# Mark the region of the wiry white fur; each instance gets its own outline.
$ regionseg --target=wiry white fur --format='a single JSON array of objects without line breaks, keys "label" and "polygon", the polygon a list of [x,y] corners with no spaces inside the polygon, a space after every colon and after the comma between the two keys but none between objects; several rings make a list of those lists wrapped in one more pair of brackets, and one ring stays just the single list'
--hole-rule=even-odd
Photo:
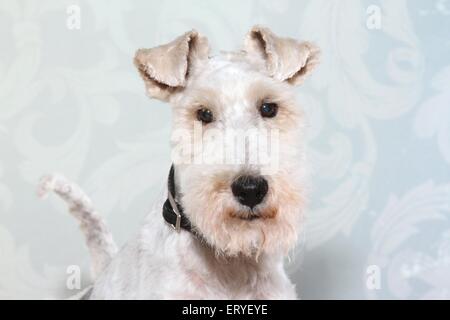
[{"label": "wiry white fur", "polygon": [[[279,131],[279,161],[275,172],[267,174],[260,165],[248,163],[249,151],[245,150],[245,161],[241,164],[215,164],[175,163],[175,178],[178,200],[201,238],[185,230],[178,232],[163,222],[161,212],[166,193],[150,213],[138,234],[117,255],[115,245],[103,222],[93,209],[89,200],[77,186],[58,175],[45,177],[40,184],[40,195],[52,189],[68,202],[73,215],[79,219],[93,259],[94,273],[98,276],[88,297],[94,299],[296,299],[295,287],[285,274],[283,263],[284,257],[295,245],[305,205],[305,177],[306,171],[303,140],[303,114],[295,101],[292,86],[301,82],[317,63],[316,55],[319,50],[309,50],[313,45],[302,45],[293,39],[279,38],[266,29],[253,29],[248,41],[249,51],[223,53],[214,57],[205,57],[208,50],[207,41],[195,32],[187,33],[167,45],[138,51],[135,60],[150,96],[169,102],[173,107],[173,128],[183,130],[183,134],[193,132],[196,121],[195,112],[201,107],[206,107],[214,113],[215,121],[202,127],[203,139],[215,129],[257,129],[259,133],[274,129]],[[264,175],[270,186],[264,201],[252,209],[260,218],[248,220],[249,208],[242,206],[234,197],[230,187],[233,180],[243,174]],[[263,119],[258,112],[261,99],[270,98],[279,105],[278,116],[272,119]],[[203,155],[209,157],[219,154],[223,146],[218,139],[206,140]],[[167,81],[174,72],[178,73],[180,88]],[[281,72],[292,76],[286,79],[272,76]],[[150,64],[155,67],[149,75],[146,66]]]}]

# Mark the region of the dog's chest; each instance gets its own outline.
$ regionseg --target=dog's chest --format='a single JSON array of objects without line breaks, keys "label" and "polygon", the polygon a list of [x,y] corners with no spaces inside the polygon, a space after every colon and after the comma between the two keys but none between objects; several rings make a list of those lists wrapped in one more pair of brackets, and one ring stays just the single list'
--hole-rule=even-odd
[{"label": "dog's chest", "polygon": [[186,280],[183,286],[179,287],[168,292],[164,299],[244,299],[271,299],[273,291],[277,291],[274,286],[267,281],[261,280],[255,283],[242,283],[239,287],[233,281],[228,284],[213,278],[206,279],[197,274],[190,274]]},{"label": "dog's chest", "polygon": [[284,273],[280,275],[278,270],[262,270],[260,266],[250,265],[244,263],[228,262],[223,262],[211,263],[211,261],[202,261],[203,265],[194,259],[194,262],[188,263],[184,261],[179,273],[180,284],[168,292],[165,298],[172,299],[270,299],[291,298],[295,298],[295,292],[291,290],[292,286]]}]

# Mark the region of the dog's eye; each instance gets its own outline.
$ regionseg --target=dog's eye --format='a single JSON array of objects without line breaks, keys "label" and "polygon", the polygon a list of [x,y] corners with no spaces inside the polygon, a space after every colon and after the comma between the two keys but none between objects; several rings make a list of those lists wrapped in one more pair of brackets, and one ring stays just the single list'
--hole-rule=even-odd
[{"label": "dog's eye", "polygon": [[200,108],[202,109],[197,110],[197,119],[202,122],[206,124],[211,122],[215,119],[213,118],[213,114],[210,109],[204,108]]},{"label": "dog's eye", "polygon": [[278,106],[276,103],[264,102],[260,107],[260,113],[262,117],[272,118],[276,116],[278,110]]}]

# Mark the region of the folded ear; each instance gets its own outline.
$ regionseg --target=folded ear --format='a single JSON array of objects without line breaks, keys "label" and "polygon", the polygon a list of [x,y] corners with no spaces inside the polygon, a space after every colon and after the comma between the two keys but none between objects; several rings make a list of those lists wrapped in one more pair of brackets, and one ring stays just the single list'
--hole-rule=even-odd
[{"label": "folded ear", "polygon": [[166,101],[172,93],[185,87],[190,69],[201,60],[208,58],[209,48],[207,39],[201,36],[194,30],[192,30],[177,38],[170,43],[153,48],[147,49],[139,49],[135,54],[134,62],[142,77],[146,85],[148,93],[151,97]]},{"label": "folded ear", "polygon": [[254,26],[247,36],[245,44],[245,49],[248,53],[257,55],[263,58],[266,62],[266,66],[268,71],[272,77],[280,81],[285,81],[294,85],[301,84],[304,80],[318,64],[320,51],[318,47],[311,43],[307,42],[301,42],[294,39],[278,37],[267,28],[259,26]]}]

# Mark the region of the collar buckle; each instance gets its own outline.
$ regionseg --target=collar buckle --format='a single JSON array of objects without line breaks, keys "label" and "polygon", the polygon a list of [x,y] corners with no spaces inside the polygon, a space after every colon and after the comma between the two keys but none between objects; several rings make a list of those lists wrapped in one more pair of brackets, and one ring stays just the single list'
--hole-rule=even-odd
[{"label": "collar buckle", "polygon": [[169,189],[168,192],[168,199],[172,208],[172,210],[176,216],[176,220],[175,224],[169,223],[169,224],[172,228],[178,232],[180,232],[181,228],[181,215],[178,209],[178,206],[173,197],[173,196]]},{"label": "collar buckle", "polygon": [[181,229],[181,215],[175,213],[176,215],[176,220],[175,224],[169,223],[168,223],[175,231],[179,233]]}]

